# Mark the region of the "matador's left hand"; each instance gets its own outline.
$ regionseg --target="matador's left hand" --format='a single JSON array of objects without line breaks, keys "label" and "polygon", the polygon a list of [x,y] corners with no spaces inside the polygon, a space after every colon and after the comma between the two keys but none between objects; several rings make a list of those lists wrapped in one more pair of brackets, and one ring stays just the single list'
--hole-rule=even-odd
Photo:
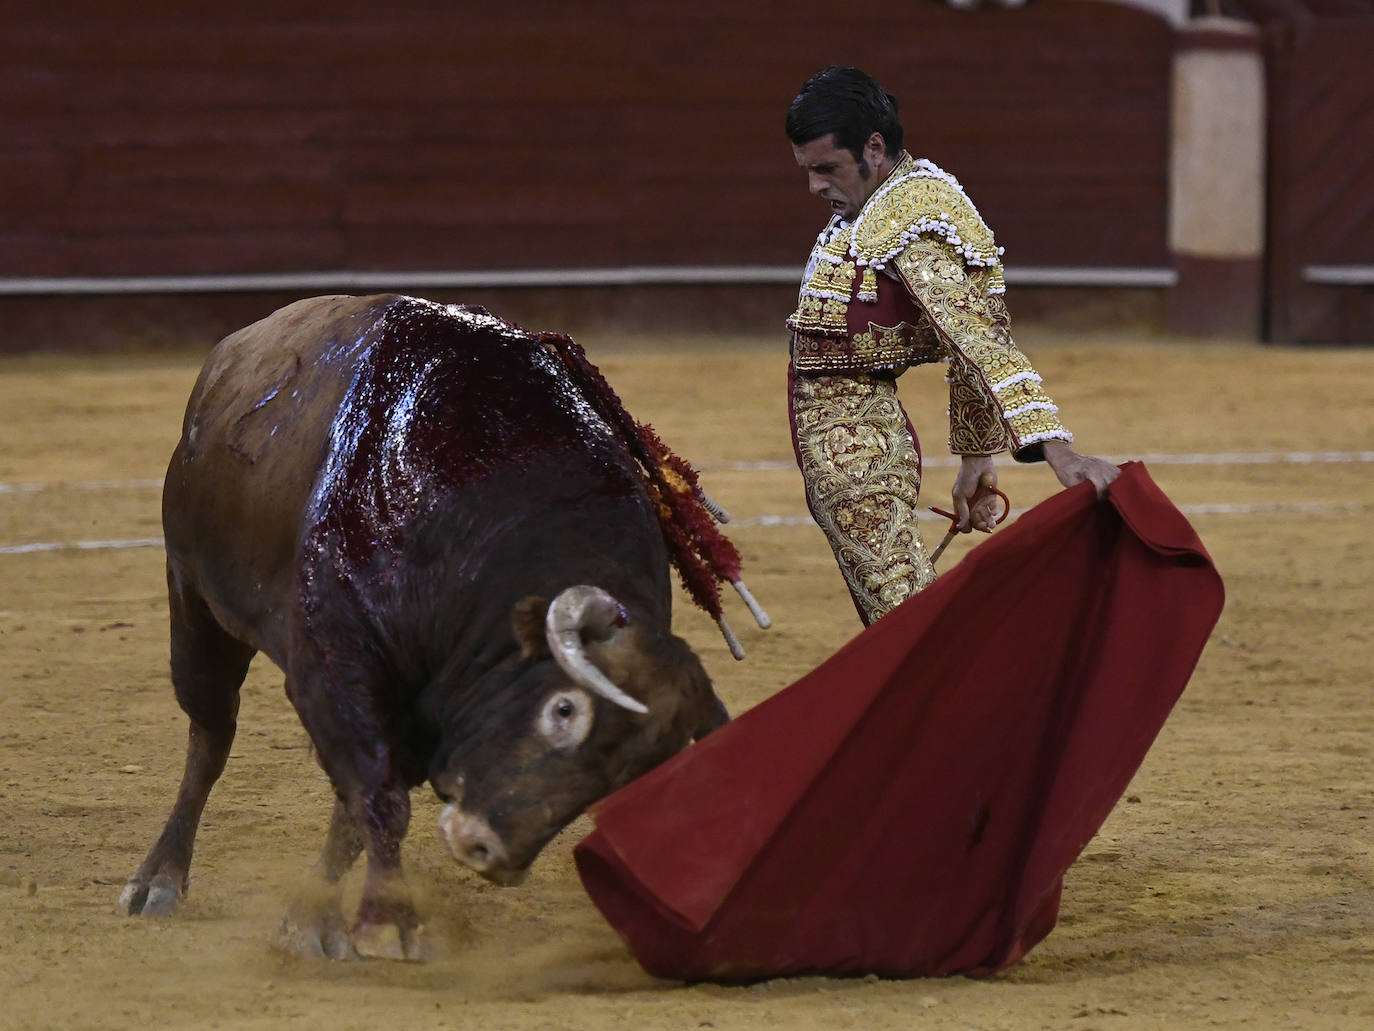
[{"label": "matador's left hand", "polygon": [[1119,468],[1102,458],[1079,454],[1066,443],[1058,440],[1046,440],[1043,445],[1043,452],[1046,461],[1064,486],[1071,487],[1086,480],[1092,482],[1099,498],[1105,497],[1108,485],[1122,472]]}]

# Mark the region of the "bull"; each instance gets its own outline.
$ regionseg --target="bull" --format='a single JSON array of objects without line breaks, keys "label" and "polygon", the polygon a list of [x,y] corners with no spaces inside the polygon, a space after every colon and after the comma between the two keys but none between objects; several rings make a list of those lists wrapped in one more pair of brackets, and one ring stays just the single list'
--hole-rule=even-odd
[{"label": "bull", "polygon": [[[410,818],[410,790],[427,780],[443,803],[441,834],[456,859],[494,882],[517,883],[546,843],[589,804],[715,729],[729,718],[697,656],[671,629],[670,554],[658,499],[603,403],[574,378],[556,337],[528,333],[479,309],[386,295],[305,299],[227,337],[214,348],[193,388],[163,493],[174,693],[191,724],[183,779],[164,829],[120,895],[123,912],[151,916],[174,913],[186,893],[198,822],[234,740],[240,688],[254,654],[261,651],[284,672],[286,690],[337,796],[313,885],[289,908],[280,935],[294,949],[317,955],[417,958],[425,953],[421,924],[402,871],[401,846]],[[339,880],[363,852],[367,858],[361,901],[351,927],[341,912]]]}]

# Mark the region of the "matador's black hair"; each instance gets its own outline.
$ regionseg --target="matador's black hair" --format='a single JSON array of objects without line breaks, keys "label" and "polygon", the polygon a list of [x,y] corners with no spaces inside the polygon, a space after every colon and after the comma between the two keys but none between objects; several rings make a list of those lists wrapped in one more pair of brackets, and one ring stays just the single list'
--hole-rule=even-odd
[{"label": "matador's black hair", "polygon": [[830,66],[814,74],[807,80],[791,103],[786,118],[786,133],[791,142],[799,146],[833,133],[838,147],[849,150],[857,160],[862,160],[862,148],[875,131],[883,137],[887,155],[894,158],[903,151],[903,130],[898,117],[898,101],[870,76],[861,70],[853,67]]}]

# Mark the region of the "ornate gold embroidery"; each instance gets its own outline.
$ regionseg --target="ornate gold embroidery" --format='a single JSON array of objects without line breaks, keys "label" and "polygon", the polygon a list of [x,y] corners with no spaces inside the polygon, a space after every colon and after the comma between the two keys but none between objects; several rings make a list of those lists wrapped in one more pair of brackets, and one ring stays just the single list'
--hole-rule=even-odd
[{"label": "ornate gold embroidery", "polygon": [[795,430],[808,501],[835,554],[839,567],[867,622],[872,622],[932,582],[935,576],[915,524],[921,476],[918,456],[891,379],[880,375],[795,377],[792,400]]},{"label": "ornate gold embroidery", "polygon": [[877,283],[875,269],[870,266],[865,266],[857,296],[860,301],[872,303],[877,301]]},{"label": "ornate gold embroidery", "polygon": [[1001,249],[996,245],[994,236],[956,179],[926,159],[914,160],[906,154],[858,214],[851,230],[852,238],[850,252],[861,266],[880,271],[918,237],[929,234],[943,239],[963,260],[952,262],[960,273],[963,265],[988,267],[993,273],[986,282],[992,292],[1004,291],[1000,267]]},{"label": "ornate gold embroidery", "polygon": [[787,323],[796,332],[841,336],[847,333],[847,310],[857,270],[854,261],[848,257],[848,228],[833,222],[819,237],[808,267],[810,271],[802,286],[797,309]]},{"label": "ornate gold embroidery", "polygon": [[1007,450],[1009,445],[1006,427],[1002,420],[1000,410],[990,398],[975,369],[971,368],[962,355],[957,352],[950,359],[947,379],[950,386],[949,433],[948,446],[951,453],[957,455],[992,455]]},{"label": "ornate gold embroidery", "polygon": [[933,342],[938,349],[938,341],[926,326],[917,327],[903,321],[894,327],[886,327],[870,322],[868,330],[854,335],[847,340],[823,336],[797,335],[793,345],[793,366],[802,373],[844,373],[887,371],[900,375],[910,365],[922,360],[929,361],[939,356],[931,354]]},{"label": "ornate gold embroidery", "polygon": [[851,336],[856,350],[885,355],[896,355],[905,351],[909,338],[914,332],[914,327],[904,322],[895,327],[886,327],[870,322],[868,330]]},{"label": "ornate gold embroidery", "polygon": [[[878,366],[844,358],[845,346],[804,342],[813,338],[831,337],[843,341],[848,334],[848,314],[852,304],[877,301],[878,276],[913,240],[935,236],[949,244],[942,264],[930,273],[951,283],[965,279],[964,264],[976,270],[978,283],[992,295],[1003,291],[999,253],[992,234],[955,179],[930,162],[904,155],[882,186],[870,198],[852,225],[835,218],[818,237],[800,292],[797,307],[787,323],[801,342],[796,349],[799,370],[836,371],[874,370]],[[825,365],[807,363],[821,358],[837,360]]]},{"label": "ornate gold embroidery", "polygon": [[[896,270],[953,355],[967,365],[951,370],[951,386],[969,387],[996,406],[997,414],[1009,427],[1013,451],[1049,438],[1073,440],[1057,417],[1057,408],[1041,386],[1041,378],[1012,341],[1005,304],[999,296],[988,293],[984,278],[994,270],[978,269],[968,276],[939,241],[924,238],[913,242],[896,257]],[[951,393],[952,447],[958,453],[986,453],[981,450],[961,451],[954,444],[956,409],[966,425],[958,431],[960,447],[991,439],[981,417],[957,401],[954,388]],[[950,278],[951,268],[958,268],[959,275]]]}]

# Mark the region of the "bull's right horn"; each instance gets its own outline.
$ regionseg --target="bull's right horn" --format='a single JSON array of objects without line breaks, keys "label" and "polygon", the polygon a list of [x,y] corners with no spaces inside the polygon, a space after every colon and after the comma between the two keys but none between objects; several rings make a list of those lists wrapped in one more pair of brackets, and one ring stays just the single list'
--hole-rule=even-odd
[{"label": "bull's right horn", "polygon": [[600,588],[584,584],[564,589],[549,606],[545,621],[545,632],[554,659],[561,669],[575,682],[628,710],[643,714],[650,710],[611,682],[587,657],[582,637],[584,631],[592,631],[596,636],[607,637],[613,628],[623,625],[626,619],[624,609],[616,599]]}]

